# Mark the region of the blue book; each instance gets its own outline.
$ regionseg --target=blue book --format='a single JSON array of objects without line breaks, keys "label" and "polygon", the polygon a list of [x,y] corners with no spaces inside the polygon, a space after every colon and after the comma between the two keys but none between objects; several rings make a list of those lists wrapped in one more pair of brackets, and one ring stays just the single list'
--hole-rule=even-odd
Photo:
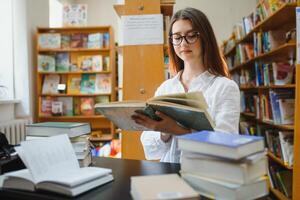
[{"label": "blue book", "polygon": [[179,149],[186,151],[199,153],[201,154],[215,156],[223,158],[238,160],[255,153],[260,152],[264,150],[264,142],[263,137],[257,136],[242,135],[226,133],[209,131],[202,131],[194,133],[178,136],[178,145]]}]

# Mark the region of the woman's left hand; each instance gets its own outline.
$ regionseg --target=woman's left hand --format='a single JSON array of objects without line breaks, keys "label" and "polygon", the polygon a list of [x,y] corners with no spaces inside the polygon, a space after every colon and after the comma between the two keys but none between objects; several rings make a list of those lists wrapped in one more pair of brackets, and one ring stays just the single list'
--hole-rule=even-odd
[{"label": "woman's left hand", "polygon": [[163,113],[156,111],[155,114],[162,119],[159,121],[154,120],[145,115],[136,112],[133,116],[132,114],[132,118],[136,123],[141,125],[152,130],[161,132],[166,133],[178,135],[185,134],[192,132],[190,129],[187,129],[179,125],[178,124],[175,120],[168,116]]}]

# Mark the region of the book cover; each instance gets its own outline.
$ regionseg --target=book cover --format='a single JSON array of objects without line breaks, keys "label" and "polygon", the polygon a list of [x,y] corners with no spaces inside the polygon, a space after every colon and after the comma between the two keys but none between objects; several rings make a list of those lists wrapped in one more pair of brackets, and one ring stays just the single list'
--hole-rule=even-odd
[{"label": "book cover", "polygon": [[227,133],[208,131],[195,132],[197,133],[188,134],[180,136],[177,136],[178,140],[178,148],[182,150],[195,152],[203,154],[210,155],[231,159],[238,160],[254,153],[260,152],[264,150],[264,142],[263,137],[258,136],[242,135]]},{"label": "book cover", "polygon": [[41,107],[40,116],[51,116],[52,112],[52,98],[50,97],[42,97],[41,102]]},{"label": "book cover", "polygon": [[44,78],[42,89],[42,94],[58,94],[58,85],[60,81],[60,76],[56,74],[52,74],[48,75],[45,75]]},{"label": "book cover", "polygon": [[94,109],[94,99],[90,97],[82,97],[81,100],[80,109],[80,113],[83,115],[87,116],[91,116],[95,114]]},{"label": "book cover", "polygon": [[71,36],[66,34],[63,34],[61,37],[61,48],[64,49],[69,49],[70,48]]},{"label": "book cover", "polygon": [[[109,103],[110,101],[110,100],[109,96],[96,96],[95,99],[95,104],[104,103]],[[97,109],[95,109],[95,114],[97,115],[101,115],[101,112]]]},{"label": "book cover", "polygon": [[63,26],[85,26],[87,23],[87,5],[85,4],[65,4],[63,8]]},{"label": "book cover", "polygon": [[280,114],[281,124],[294,124],[295,108],[295,99],[280,99],[278,100],[279,104],[279,110]]},{"label": "book cover", "polygon": [[79,56],[77,60],[78,60],[78,66],[79,66],[81,71],[102,71],[103,66],[102,61],[102,56],[100,55],[96,55],[92,56]]},{"label": "book cover", "polygon": [[63,114],[63,102],[61,101],[55,100],[53,101],[52,102],[52,109],[51,111],[53,116],[62,116]]},{"label": "book cover", "polygon": [[73,107],[74,115],[76,116],[81,115],[80,108],[81,103],[81,99],[79,98],[74,97],[73,102]]},{"label": "book cover", "polygon": [[103,48],[103,34],[99,33],[92,33],[88,35],[88,43],[87,47],[90,48]]},{"label": "book cover", "polygon": [[104,33],[103,36],[103,47],[105,48],[109,48],[110,42],[110,37],[109,33]]},{"label": "book cover", "polygon": [[79,74],[70,74],[68,75],[67,92],[69,94],[80,94],[81,79],[81,75]]},{"label": "book cover", "polygon": [[55,57],[52,55],[38,55],[38,71],[41,72],[55,72]]},{"label": "book cover", "polygon": [[280,85],[291,84],[292,82],[294,72],[294,68],[295,66],[288,63],[274,63],[272,64],[273,70],[273,76],[274,84],[276,85]]},{"label": "book cover", "polygon": [[109,71],[110,69],[110,57],[108,56],[104,56],[103,59],[103,71]]},{"label": "book cover", "polygon": [[59,101],[63,103],[63,116],[73,116],[73,98],[71,97],[57,97],[57,101]]},{"label": "book cover", "polygon": [[201,92],[192,92],[188,93],[181,93],[154,97],[146,101],[130,101],[114,102],[103,104],[98,104],[95,106],[103,115],[109,119],[116,125],[120,128],[124,130],[149,130],[142,126],[135,123],[131,118],[131,117],[136,111],[148,116],[155,120],[159,120],[155,114],[155,110],[160,111],[171,117],[178,122],[183,126],[196,130],[213,130],[215,125],[209,114],[206,109],[207,109],[207,104]]},{"label": "book cover", "polygon": [[96,78],[95,74],[82,74],[81,84],[80,89],[81,93],[86,94],[94,94],[95,92],[95,78]]},{"label": "book cover", "polygon": [[95,92],[100,94],[101,93],[111,93],[111,78],[110,74],[97,74],[96,77],[95,88]]},{"label": "book cover", "polygon": [[70,47],[73,48],[83,48],[83,41],[82,34],[80,33],[73,33],[72,35],[71,33],[71,38]]},{"label": "book cover", "polygon": [[69,53],[59,53],[55,55],[56,63],[56,71],[59,72],[68,72],[69,70],[70,63],[69,58]]},{"label": "book cover", "polygon": [[38,44],[40,49],[60,49],[61,47],[61,35],[58,33],[43,33],[38,35]]}]

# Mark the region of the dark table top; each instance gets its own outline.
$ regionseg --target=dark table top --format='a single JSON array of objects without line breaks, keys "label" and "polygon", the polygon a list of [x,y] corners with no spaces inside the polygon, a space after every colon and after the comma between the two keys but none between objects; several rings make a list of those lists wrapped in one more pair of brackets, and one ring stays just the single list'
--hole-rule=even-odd
[{"label": "dark table top", "polygon": [[31,192],[2,189],[0,187],[0,199],[11,199],[15,200],[19,199],[24,200],[36,200],[53,199],[57,200],[68,199],[84,200],[113,199],[120,199],[124,200],[128,199],[132,199],[130,195],[130,176],[147,175],[161,174],[174,173],[178,173],[180,169],[180,164],[163,163],[147,161],[127,160],[122,159],[104,158],[93,158],[93,165],[98,167],[111,168],[113,172],[114,181],[98,187],[74,198],[67,197],[60,195],[51,193],[41,192]]}]

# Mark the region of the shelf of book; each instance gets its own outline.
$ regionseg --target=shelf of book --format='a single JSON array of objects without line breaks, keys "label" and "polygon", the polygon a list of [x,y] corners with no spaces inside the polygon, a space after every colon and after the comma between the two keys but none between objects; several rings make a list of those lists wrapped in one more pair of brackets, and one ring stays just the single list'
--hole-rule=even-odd
[{"label": "shelf of book", "polygon": [[295,12],[294,12],[297,5],[297,3],[285,3],[287,4],[283,4],[282,7],[277,10],[264,20],[259,23],[255,26],[254,26],[252,30],[242,38],[240,40],[236,41],[236,45],[243,43],[252,41],[253,39],[253,33],[257,32],[258,31],[266,31],[275,29],[285,24],[285,23],[290,21],[290,19],[295,18]]},{"label": "shelf of book", "polygon": [[287,43],[282,45],[275,49],[261,55],[257,56],[252,59],[248,60],[245,62],[233,67],[233,68],[230,69],[230,73],[234,73],[233,72],[241,69],[247,67],[252,67],[254,63],[254,62],[259,60],[268,62],[269,61],[278,61],[287,60],[293,58],[295,58],[296,48],[296,43],[292,42],[293,43]]},{"label": "shelf of book", "polygon": [[37,92],[37,121],[59,121],[82,122],[90,122],[92,130],[101,129],[104,134],[108,137],[113,138],[115,128],[110,121],[101,115],[94,109],[94,105],[98,103],[112,101],[116,101],[116,92],[115,88],[116,84],[115,55],[115,51],[114,34],[111,26],[92,26],[88,27],[38,28],[36,36],[37,40],[36,84]]},{"label": "shelf of book", "polygon": [[108,48],[74,48],[70,49],[38,49],[37,51],[41,53],[52,52],[54,53],[59,52],[108,52],[111,50]]},{"label": "shelf of book", "polygon": [[267,154],[269,158],[270,158],[281,166],[287,169],[292,170],[293,170],[293,167],[290,166],[279,158],[272,153],[273,152],[268,151]]},{"label": "shelf of book", "polygon": [[291,200],[288,198],[278,190],[274,188],[271,188],[270,186],[270,191],[280,200]]},{"label": "shelf of book", "polygon": [[37,73],[42,75],[51,74],[60,74],[62,75],[67,74],[65,75],[72,74],[110,74],[113,72],[109,71],[77,71],[79,72],[75,71],[73,72],[39,72]]},{"label": "shelf of book", "polygon": [[91,97],[95,96],[93,97],[102,96],[111,96],[111,94],[109,93],[96,93],[94,94],[41,94],[40,96],[56,97],[86,97],[91,96]]},{"label": "shelf of book", "polygon": [[[271,162],[270,167],[273,171],[270,177],[275,175],[275,179],[282,179],[281,183],[272,185],[277,189],[270,188],[271,192],[279,199],[300,199],[300,195],[296,192],[300,190],[299,161],[298,156],[300,152],[299,136],[300,126],[299,122],[300,104],[300,78],[299,65],[296,60],[296,46],[295,37],[296,17],[295,8],[300,4],[300,0],[295,3],[284,3],[280,6],[274,5],[280,1],[259,1],[255,11],[243,19],[243,23],[236,26],[232,34],[238,39],[232,42],[232,36],[223,44],[224,54],[230,68],[230,72],[233,78],[240,86],[242,98],[241,110],[250,112],[241,112],[241,130],[253,134],[257,133],[266,136],[266,141],[269,148],[268,156]],[[292,2],[287,0],[282,2]]]}]

